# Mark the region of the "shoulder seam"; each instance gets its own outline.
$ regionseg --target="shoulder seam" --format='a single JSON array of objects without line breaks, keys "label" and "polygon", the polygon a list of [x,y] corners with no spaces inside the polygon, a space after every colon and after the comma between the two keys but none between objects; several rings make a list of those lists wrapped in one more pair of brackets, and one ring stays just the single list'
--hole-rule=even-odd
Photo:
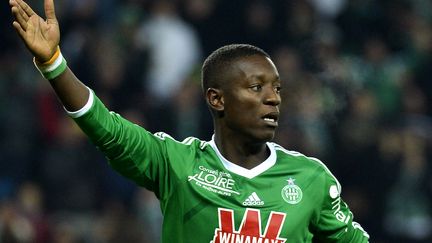
[{"label": "shoulder seam", "polygon": [[205,142],[200,140],[200,139],[191,136],[186,138],[181,141],[177,140],[170,135],[164,132],[157,132],[153,134],[158,138],[162,140],[164,140],[167,138],[175,142],[186,145],[190,145],[195,141],[199,141],[200,143],[200,147],[203,146],[204,148],[203,142]]},{"label": "shoulder seam", "polygon": [[303,157],[310,160],[315,162],[316,163],[321,167],[336,181],[339,192],[341,192],[341,185],[337,179],[334,175],[322,161],[317,158],[307,156],[301,153],[296,151],[292,151],[288,150],[277,144],[274,144],[276,150],[279,150],[289,155],[291,155],[297,157]]}]

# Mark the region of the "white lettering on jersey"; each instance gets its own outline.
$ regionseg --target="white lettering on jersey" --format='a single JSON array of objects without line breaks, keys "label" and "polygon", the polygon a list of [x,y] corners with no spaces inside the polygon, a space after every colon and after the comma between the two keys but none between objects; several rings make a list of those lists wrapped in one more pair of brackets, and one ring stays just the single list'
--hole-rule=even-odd
[{"label": "white lettering on jersey", "polygon": [[351,217],[349,216],[351,215],[345,215],[345,213],[341,211],[341,199],[342,198],[338,197],[332,202],[332,209],[334,210],[333,214],[334,214],[337,220],[346,224],[348,223]]},{"label": "white lettering on jersey", "polygon": [[199,166],[199,172],[192,176],[188,176],[188,181],[193,181],[196,185],[201,187],[209,191],[223,195],[227,196],[231,196],[233,194],[240,195],[240,193],[234,190],[235,181],[234,181],[229,173],[221,171],[209,169],[203,166]]}]

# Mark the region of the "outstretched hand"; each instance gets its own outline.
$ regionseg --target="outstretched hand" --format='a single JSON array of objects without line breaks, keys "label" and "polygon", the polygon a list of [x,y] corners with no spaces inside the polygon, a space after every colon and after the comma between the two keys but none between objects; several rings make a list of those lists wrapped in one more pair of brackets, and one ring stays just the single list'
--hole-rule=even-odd
[{"label": "outstretched hand", "polygon": [[55,15],[54,0],[45,0],[44,5],[46,20],[37,15],[29,5],[22,0],[9,0],[12,12],[15,18],[13,25],[19,35],[31,53],[35,56],[36,60],[43,63],[49,60],[54,54],[60,41],[60,32],[57,19]]}]

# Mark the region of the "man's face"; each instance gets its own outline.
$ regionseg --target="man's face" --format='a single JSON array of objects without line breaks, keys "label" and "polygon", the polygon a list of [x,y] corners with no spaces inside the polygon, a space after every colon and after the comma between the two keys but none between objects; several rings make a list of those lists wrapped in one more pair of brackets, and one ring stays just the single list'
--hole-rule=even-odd
[{"label": "man's face", "polygon": [[280,91],[281,84],[278,72],[274,64],[269,58],[258,55],[251,56],[242,58],[234,62],[232,69],[235,73],[233,80],[229,81],[223,88],[224,111],[224,125],[228,128],[235,134],[243,137],[250,142],[265,142],[273,139],[275,131],[278,125],[279,111],[279,106],[281,102]]}]

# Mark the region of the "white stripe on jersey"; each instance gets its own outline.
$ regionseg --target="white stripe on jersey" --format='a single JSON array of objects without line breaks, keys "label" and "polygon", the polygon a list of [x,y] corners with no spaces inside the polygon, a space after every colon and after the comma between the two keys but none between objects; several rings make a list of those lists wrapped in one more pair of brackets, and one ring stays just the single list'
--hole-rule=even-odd
[{"label": "white stripe on jersey", "polygon": [[276,150],[279,150],[289,155],[291,155],[297,157],[304,157],[311,160],[316,162],[322,166],[325,170],[336,182],[338,189],[340,195],[342,189],[341,186],[341,185],[337,179],[324,163],[318,159],[313,157],[309,157],[303,154],[296,151],[292,151],[288,150],[277,144],[273,143]]}]

